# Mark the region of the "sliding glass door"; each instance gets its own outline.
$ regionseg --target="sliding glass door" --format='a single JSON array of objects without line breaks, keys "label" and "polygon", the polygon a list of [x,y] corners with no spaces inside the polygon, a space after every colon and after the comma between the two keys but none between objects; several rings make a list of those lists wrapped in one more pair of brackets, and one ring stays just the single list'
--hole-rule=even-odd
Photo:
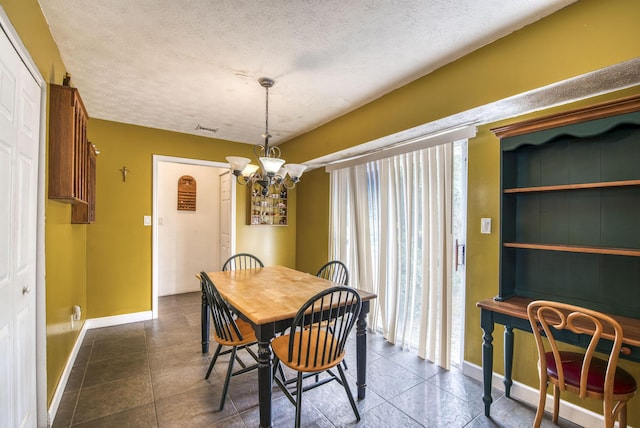
[{"label": "sliding glass door", "polygon": [[[377,293],[376,306],[370,315],[370,325],[380,330],[389,341],[407,348],[416,350],[420,356],[448,368],[452,360],[457,363],[460,355],[464,278],[463,254],[466,202],[466,139],[465,142],[443,144],[343,168],[331,172],[332,205],[331,210],[331,256],[348,264],[353,285]],[[456,354],[451,358],[452,348]]]}]

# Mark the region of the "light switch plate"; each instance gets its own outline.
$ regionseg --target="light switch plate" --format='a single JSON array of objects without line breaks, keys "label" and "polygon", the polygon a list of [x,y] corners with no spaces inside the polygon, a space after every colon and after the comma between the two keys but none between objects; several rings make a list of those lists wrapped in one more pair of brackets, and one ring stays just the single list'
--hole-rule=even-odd
[{"label": "light switch plate", "polygon": [[481,221],[481,233],[484,234],[490,234],[491,232],[491,227],[492,219],[490,218],[482,218]]},{"label": "light switch plate", "polygon": [[144,216],[143,221],[144,226],[151,226],[151,216]]}]

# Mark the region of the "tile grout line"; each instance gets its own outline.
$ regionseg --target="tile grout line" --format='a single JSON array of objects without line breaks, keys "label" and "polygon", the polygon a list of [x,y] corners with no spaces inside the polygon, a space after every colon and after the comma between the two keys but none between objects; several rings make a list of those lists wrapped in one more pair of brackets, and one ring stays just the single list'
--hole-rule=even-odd
[{"label": "tile grout line", "polygon": [[[91,344],[88,357],[86,363],[84,364],[84,368],[81,381],[79,386],[78,391],[72,413],[69,423],[69,427],[72,427],[75,417],[79,400],[83,387],[86,375],[88,369],[89,361],[91,360],[91,356],[93,352],[93,348],[95,341],[95,333],[91,339]],[[86,334],[85,339],[86,341]]]},{"label": "tile grout line", "polygon": [[[158,413],[157,404],[153,382],[153,379],[151,371],[149,352],[148,344],[147,339],[147,334],[146,325],[143,325],[144,338],[145,348],[145,353],[147,365],[148,370],[151,393],[152,402],[153,404],[156,427],[160,426]],[[159,320],[159,314],[158,317]]]}]

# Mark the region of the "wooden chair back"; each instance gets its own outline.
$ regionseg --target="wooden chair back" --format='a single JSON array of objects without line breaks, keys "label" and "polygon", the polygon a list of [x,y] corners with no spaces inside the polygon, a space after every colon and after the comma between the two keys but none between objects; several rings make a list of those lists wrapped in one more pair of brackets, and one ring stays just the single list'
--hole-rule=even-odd
[{"label": "wooden chair back", "polygon": [[[527,313],[534,335],[539,356],[540,396],[534,427],[540,426],[543,416],[548,382],[554,385],[553,422],[557,424],[560,392],[567,390],[577,394],[582,398],[591,398],[603,401],[604,427],[613,427],[615,422],[619,417],[620,426],[625,428],[627,419],[626,402],[635,395],[637,387],[635,379],[627,371],[617,366],[622,347],[623,331],[621,325],[613,317],[597,311],[559,302],[545,301],[535,301],[528,304]],[[556,336],[563,330],[568,330],[585,338],[586,351],[582,352],[567,351],[559,349]],[[597,349],[601,352],[607,353],[607,360],[594,355]],[[550,350],[546,349],[542,335],[546,336]]]},{"label": "wooden chair back", "polygon": [[565,329],[580,334],[590,336],[582,364],[579,388],[579,395],[582,399],[587,397],[588,374],[597,347],[605,332],[613,335],[613,345],[609,353],[608,364],[605,377],[604,392],[612,391],[615,373],[622,344],[623,331],[619,323],[608,315],[592,310],[564,303],[545,301],[531,302],[527,309],[528,316],[532,325],[540,360],[540,370],[547,370],[545,354],[547,353],[542,336],[542,332],[546,336],[557,368],[559,388],[563,391],[567,389],[563,367],[559,349],[555,338],[556,332]]}]

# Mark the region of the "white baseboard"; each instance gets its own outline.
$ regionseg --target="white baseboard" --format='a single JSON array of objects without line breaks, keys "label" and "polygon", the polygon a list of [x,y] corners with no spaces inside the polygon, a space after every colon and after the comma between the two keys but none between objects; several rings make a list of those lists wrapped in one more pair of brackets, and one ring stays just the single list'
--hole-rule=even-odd
[{"label": "white baseboard", "polygon": [[83,325],[62,373],[62,375],[54,393],[47,413],[47,420],[48,418],[47,426],[51,427],[58,409],[72,369],[85,336],[87,328],[87,321]]},{"label": "white baseboard", "polygon": [[88,319],[84,325],[87,325],[87,329],[99,328],[112,326],[136,322],[151,320],[152,318],[152,311],[146,311],[142,312],[134,313],[112,316],[99,318]]},{"label": "white baseboard", "polygon": [[88,329],[106,327],[148,320],[152,319],[152,311],[141,312],[100,318],[87,319],[82,327],[66,364],[59,382],[53,396],[47,414],[49,428],[53,423],[54,419],[58,409],[72,369]]},{"label": "white baseboard", "polygon": [[[582,426],[603,426],[604,422],[603,416],[561,399],[560,402],[559,417],[563,418]],[[531,405],[535,408],[537,408],[539,397],[539,390],[519,382],[513,381],[511,388],[510,397]],[[475,365],[464,360],[462,369],[463,373],[468,376],[482,382],[483,378],[482,373],[482,367]],[[493,372],[492,381],[492,387],[504,392],[505,388],[503,381],[504,376]],[[553,396],[547,395],[545,410],[550,415],[553,411]]]}]

